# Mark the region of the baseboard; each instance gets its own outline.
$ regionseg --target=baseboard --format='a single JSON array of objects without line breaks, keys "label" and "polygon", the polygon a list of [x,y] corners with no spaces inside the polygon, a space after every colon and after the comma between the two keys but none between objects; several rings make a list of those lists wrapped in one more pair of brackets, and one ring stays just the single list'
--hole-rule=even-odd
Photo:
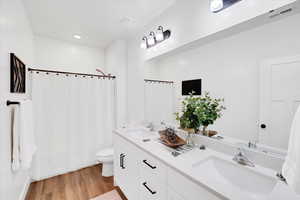
[{"label": "baseboard", "polygon": [[60,175],[72,172],[88,167],[93,166],[97,164],[100,164],[96,161],[92,161],[84,164],[80,165],[79,165],[75,167],[67,169],[62,169],[58,170],[55,172],[46,176],[33,177],[34,182],[35,181],[39,181],[54,177]]},{"label": "baseboard", "polygon": [[118,185],[116,178],[116,176],[113,177],[114,182],[113,183],[116,188]]},{"label": "baseboard", "polygon": [[25,200],[27,193],[29,189],[29,187],[32,181],[30,177],[29,176],[26,180],[21,193],[19,197],[19,200]]}]

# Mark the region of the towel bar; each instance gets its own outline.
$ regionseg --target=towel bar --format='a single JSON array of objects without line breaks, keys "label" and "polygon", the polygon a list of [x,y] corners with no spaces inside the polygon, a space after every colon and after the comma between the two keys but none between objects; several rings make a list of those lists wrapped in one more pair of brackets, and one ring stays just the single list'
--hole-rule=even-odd
[{"label": "towel bar", "polygon": [[19,105],[20,103],[21,102],[11,101],[9,99],[6,103],[7,106],[14,105]]}]

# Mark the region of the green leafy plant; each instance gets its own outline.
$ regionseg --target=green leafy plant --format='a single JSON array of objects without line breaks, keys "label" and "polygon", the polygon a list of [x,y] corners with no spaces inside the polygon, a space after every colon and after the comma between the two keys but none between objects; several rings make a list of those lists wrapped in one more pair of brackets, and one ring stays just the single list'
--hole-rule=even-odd
[{"label": "green leafy plant", "polygon": [[200,98],[198,97],[193,96],[193,93],[192,93],[182,101],[183,108],[181,113],[175,113],[176,117],[176,120],[179,121],[181,129],[194,129],[194,131],[197,131],[199,128],[201,124],[199,119],[195,112],[197,108],[198,104],[198,102]]},{"label": "green leafy plant", "polygon": [[202,96],[198,99],[197,103],[197,107],[195,110],[194,114],[197,115],[197,116],[200,121],[200,123],[203,127],[203,132],[205,135],[207,126],[214,124],[215,121],[222,116],[222,111],[226,109],[222,104],[224,101],[224,99],[219,99],[221,98],[216,99],[211,97],[208,92],[205,92],[204,96]]},{"label": "green leafy plant", "polygon": [[176,120],[180,122],[180,127],[184,129],[192,129],[196,132],[199,130],[200,126],[203,126],[203,130],[204,134],[208,125],[210,125],[214,123],[216,119],[220,118],[222,114],[221,113],[225,108],[222,104],[224,101],[224,99],[215,99],[211,97],[210,96],[208,92],[205,92],[204,96],[197,97],[193,96],[193,93],[192,93],[182,101],[183,108],[182,109],[181,113],[175,113],[176,117]]}]

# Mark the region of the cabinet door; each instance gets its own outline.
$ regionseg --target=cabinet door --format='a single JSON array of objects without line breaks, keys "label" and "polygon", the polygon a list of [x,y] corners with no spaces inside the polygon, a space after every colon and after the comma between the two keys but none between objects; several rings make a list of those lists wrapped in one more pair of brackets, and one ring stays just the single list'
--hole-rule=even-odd
[{"label": "cabinet door", "polygon": [[172,189],[169,187],[168,190],[168,200],[187,200],[185,199],[178,194]]},{"label": "cabinet door", "polygon": [[114,176],[116,184],[122,189],[125,194],[127,190],[128,190],[126,184],[126,174],[128,174],[128,168],[126,167],[128,158],[128,154],[126,150],[126,149],[118,147],[119,148],[115,148],[114,168]]},{"label": "cabinet door", "polygon": [[[167,176],[168,182],[168,188],[171,188],[178,194],[184,198],[184,200],[199,200],[200,198],[206,200],[223,200],[227,199],[217,194],[206,188],[201,186],[190,180],[185,176],[175,170],[171,168],[168,168],[168,178]],[[175,192],[169,192],[170,196],[171,199],[172,195],[176,193]]]},{"label": "cabinet door", "polygon": [[139,150],[134,146],[130,143],[126,141],[122,138],[118,136],[116,136],[114,142],[115,142],[114,146],[115,150],[114,167],[115,182],[120,188],[123,192],[126,195],[127,199],[134,200],[138,200],[139,195],[138,184],[139,178],[138,180],[139,174],[138,162],[139,156]]}]

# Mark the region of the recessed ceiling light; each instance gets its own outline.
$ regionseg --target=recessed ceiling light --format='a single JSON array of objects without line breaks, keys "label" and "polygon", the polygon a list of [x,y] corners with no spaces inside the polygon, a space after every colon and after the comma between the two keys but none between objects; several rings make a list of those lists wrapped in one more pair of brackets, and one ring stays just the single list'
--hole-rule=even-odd
[{"label": "recessed ceiling light", "polygon": [[76,39],[81,39],[81,36],[79,35],[74,35],[72,36]]}]

